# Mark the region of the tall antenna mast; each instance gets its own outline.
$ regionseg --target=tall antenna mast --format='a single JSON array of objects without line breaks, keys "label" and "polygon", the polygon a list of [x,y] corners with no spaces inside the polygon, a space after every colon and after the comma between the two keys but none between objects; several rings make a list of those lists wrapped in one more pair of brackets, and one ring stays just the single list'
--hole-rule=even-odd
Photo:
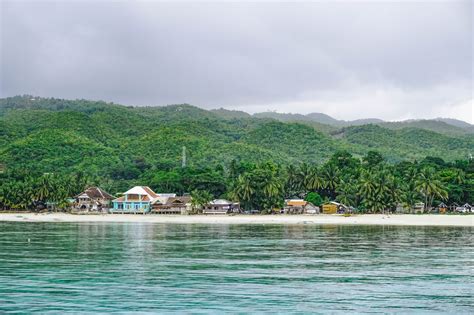
[{"label": "tall antenna mast", "polygon": [[185,168],[186,166],[186,148],[184,145],[182,148],[182,168]]}]

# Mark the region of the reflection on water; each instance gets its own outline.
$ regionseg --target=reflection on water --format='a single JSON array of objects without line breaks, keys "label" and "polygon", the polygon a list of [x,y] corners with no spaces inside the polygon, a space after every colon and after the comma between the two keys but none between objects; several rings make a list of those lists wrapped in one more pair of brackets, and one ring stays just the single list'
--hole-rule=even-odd
[{"label": "reflection on water", "polygon": [[77,223],[0,223],[0,312],[13,311],[24,313],[39,311],[46,312],[158,312],[255,312],[304,313],[309,312],[433,312],[467,313],[473,311],[473,278],[472,227],[442,227],[273,225],[189,225],[167,224]]}]

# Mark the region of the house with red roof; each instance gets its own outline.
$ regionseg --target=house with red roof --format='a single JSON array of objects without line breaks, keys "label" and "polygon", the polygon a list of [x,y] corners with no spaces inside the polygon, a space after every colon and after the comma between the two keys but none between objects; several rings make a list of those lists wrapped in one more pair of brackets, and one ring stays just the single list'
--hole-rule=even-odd
[{"label": "house with red roof", "polygon": [[95,211],[108,211],[110,201],[114,199],[114,197],[102,189],[98,187],[89,187],[83,192],[79,194],[74,197],[73,210],[86,212]]}]

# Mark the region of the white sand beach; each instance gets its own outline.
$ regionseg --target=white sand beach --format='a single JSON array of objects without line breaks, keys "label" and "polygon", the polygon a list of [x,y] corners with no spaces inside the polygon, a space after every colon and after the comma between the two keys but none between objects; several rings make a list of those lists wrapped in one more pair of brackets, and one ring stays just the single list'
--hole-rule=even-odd
[{"label": "white sand beach", "polygon": [[232,215],[138,215],[116,214],[104,214],[100,215],[86,214],[80,215],[61,213],[0,213],[0,221],[33,222],[108,222],[131,223],[167,223],[190,224],[335,224],[358,225],[392,225],[415,226],[465,226],[474,227],[474,215],[388,215],[374,214],[354,215],[349,217],[345,217],[341,215]]}]

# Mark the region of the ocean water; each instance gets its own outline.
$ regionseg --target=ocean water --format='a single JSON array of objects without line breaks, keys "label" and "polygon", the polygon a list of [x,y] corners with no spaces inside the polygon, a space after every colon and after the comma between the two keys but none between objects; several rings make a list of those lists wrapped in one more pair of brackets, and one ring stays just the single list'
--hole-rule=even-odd
[{"label": "ocean water", "polygon": [[0,223],[0,313],[109,313],[277,313],[281,314],[298,313],[448,313],[457,314],[474,312],[473,299],[473,228],[443,227],[276,225],[202,225],[95,223],[22,223]]}]

